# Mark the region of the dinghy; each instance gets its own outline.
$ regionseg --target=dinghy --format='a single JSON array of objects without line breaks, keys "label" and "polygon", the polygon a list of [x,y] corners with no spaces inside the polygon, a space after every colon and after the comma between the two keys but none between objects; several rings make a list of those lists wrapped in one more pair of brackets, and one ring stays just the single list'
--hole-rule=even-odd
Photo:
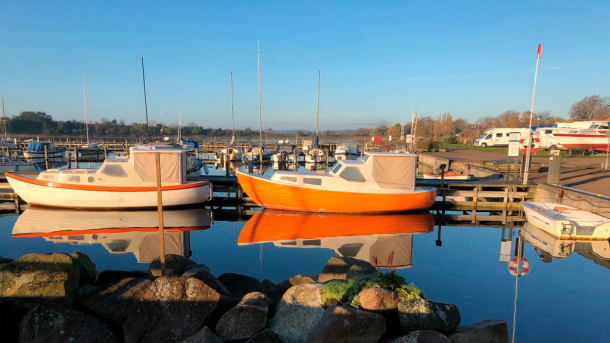
[{"label": "dinghy", "polygon": [[206,202],[212,198],[212,186],[208,181],[187,182],[187,153],[181,149],[160,145],[145,145],[131,148],[129,158],[108,158],[99,169],[72,169],[68,170],[52,169],[37,174],[29,173],[6,173],[7,180],[18,195],[32,206],[91,209],[128,209],[153,208],[157,206],[157,193],[155,153],[160,153],[160,162],[163,205],[167,207],[183,206]]},{"label": "dinghy", "polygon": [[357,213],[370,213],[393,212],[422,209],[428,209],[435,201],[436,189],[432,187],[415,187],[416,164],[417,154],[379,153],[366,152],[362,160],[355,161],[341,160],[329,172],[319,173],[288,171],[279,171],[270,176],[237,172],[237,178],[242,188],[253,201],[264,208],[314,212]]},{"label": "dinghy", "polygon": [[561,239],[580,239],[603,240],[610,238],[610,219],[588,211],[565,205],[553,203],[533,202],[522,202],[526,216],[528,222],[545,231],[555,237]]}]

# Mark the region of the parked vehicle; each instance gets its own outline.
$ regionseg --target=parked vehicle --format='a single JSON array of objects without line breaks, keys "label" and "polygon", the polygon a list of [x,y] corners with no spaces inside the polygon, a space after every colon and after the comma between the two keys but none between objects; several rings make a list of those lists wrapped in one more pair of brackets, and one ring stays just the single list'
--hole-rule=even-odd
[{"label": "parked vehicle", "polygon": [[540,141],[539,146],[540,149],[549,150],[566,150],[567,148],[562,145],[559,140],[554,134],[560,132],[564,132],[567,130],[563,128],[550,128],[546,127],[544,128],[540,128],[536,129],[534,133],[534,137],[538,137]]},{"label": "parked vehicle", "polygon": [[485,131],[481,137],[475,141],[475,145],[480,147],[497,146],[508,146],[510,139],[511,135],[516,135],[518,138],[527,137],[531,129],[523,128],[493,128]]}]

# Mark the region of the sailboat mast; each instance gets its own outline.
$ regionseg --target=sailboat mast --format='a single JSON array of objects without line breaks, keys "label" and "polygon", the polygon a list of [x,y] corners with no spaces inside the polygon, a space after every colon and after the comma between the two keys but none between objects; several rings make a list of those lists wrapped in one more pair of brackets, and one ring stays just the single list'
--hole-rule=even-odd
[{"label": "sailboat mast", "polygon": [[259,104],[259,129],[260,127],[259,134],[259,146],[262,150],[262,129],[263,131],[262,122],[262,101],[261,80],[260,51],[260,47],[259,47],[257,52],[258,58],[258,82]]},{"label": "sailboat mast", "polygon": [[145,78],[144,61],[142,56],[141,60],[142,70],[143,81],[144,95],[145,106],[146,124],[146,132],[145,134],[146,140],[147,143],[149,139],[148,133],[149,129],[148,113],[147,108],[147,102],[146,87]]},{"label": "sailboat mast", "polygon": [[84,68],[84,105],[85,115],[86,135],[87,146],[89,149],[89,138],[88,119],[87,99],[86,84],[86,71]]},{"label": "sailboat mast", "polygon": [[4,102],[4,98],[2,96],[2,116],[4,131],[4,139],[7,140],[8,138],[8,121],[5,114]]},{"label": "sailboat mast", "polygon": [[179,107],[179,119],[178,136],[178,142],[176,143],[180,144],[182,141],[182,133],[181,116],[181,110]]},{"label": "sailboat mast", "polygon": [[233,143],[235,138],[234,117],[234,100],[233,89],[233,85],[232,70],[230,73],[230,88],[231,95],[230,93],[231,99],[231,108],[232,128],[232,138],[231,142]]},{"label": "sailboat mast", "polygon": [[321,73],[319,69],[318,78],[317,98],[317,105],[316,124],[316,131],[315,148],[319,147],[318,146],[319,136],[318,138],[319,132],[319,118],[320,98],[320,83]]}]

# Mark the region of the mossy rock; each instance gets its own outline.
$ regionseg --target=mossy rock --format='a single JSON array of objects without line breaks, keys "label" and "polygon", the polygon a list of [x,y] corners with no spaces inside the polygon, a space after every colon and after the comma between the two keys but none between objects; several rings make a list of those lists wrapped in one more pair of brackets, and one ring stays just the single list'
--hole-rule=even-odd
[{"label": "mossy rock", "polygon": [[321,288],[320,293],[323,305],[325,307],[338,304],[343,304],[357,308],[360,307],[358,294],[365,289],[375,287],[396,291],[401,301],[409,299],[418,298],[425,299],[424,294],[420,289],[413,285],[409,285],[403,277],[393,273],[377,273],[360,277],[350,281],[340,280],[333,280],[328,282]]}]

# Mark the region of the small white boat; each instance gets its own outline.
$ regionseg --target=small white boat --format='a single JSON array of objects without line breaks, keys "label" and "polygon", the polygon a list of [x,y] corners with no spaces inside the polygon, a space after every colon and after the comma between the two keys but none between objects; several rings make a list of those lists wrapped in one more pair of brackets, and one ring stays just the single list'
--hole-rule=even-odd
[{"label": "small white boat", "polygon": [[52,143],[48,142],[29,142],[25,152],[23,154],[27,161],[33,163],[45,163],[45,154],[44,149],[46,145],[47,148],[47,159],[51,162],[58,162],[63,161],[66,149],[65,147],[55,147]]},{"label": "small white boat", "polygon": [[351,146],[342,144],[342,145],[337,146],[335,150],[333,155],[336,160],[355,160],[357,159],[359,155],[355,148]]},{"label": "small white boat", "polygon": [[[474,176],[471,174],[465,174],[459,173],[447,172],[445,173],[444,174],[444,179],[447,180],[473,180]],[[426,179],[433,179],[438,180],[442,179],[441,174],[436,174],[427,172],[423,174],[423,178]]]},{"label": "small white boat", "polygon": [[163,205],[168,207],[189,205],[205,202],[212,198],[212,186],[208,181],[191,182],[187,181],[187,153],[181,149],[176,149],[170,146],[154,145],[145,145],[130,148],[130,158],[109,158],[97,169],[73,169],[67,170],[51,169],[38,174],[18,173],[6,173],[6,177],[14,191],[32,206],[65,208],[108,209],[122,209],[153,208],[157,206],[157,195],[155,153],[160,153]]},{"label": "small white boat", "polygon": [[544,230],[553,236],[560,239],[580,239],[603,240],[610,238],[610,219],[601,216],[588,211],[565,205],[553,203],[533,202],[522,202],[526,216],[528,222]]},{"label": "small white boat", "polygon": [[324,150],[316,148],[315,148],[308,151],[305,156],[305,162],[308,163],[335,163],[336,161],[334,157],[334,156],[328,154],[328,152]]},{"label": "small white boat", "polygon": [[42,171],[42,167],[38,165],[29,162],[23,161],[16,161],[3,154],[0,154],[0,173],[11,172],[38,172]]}]

